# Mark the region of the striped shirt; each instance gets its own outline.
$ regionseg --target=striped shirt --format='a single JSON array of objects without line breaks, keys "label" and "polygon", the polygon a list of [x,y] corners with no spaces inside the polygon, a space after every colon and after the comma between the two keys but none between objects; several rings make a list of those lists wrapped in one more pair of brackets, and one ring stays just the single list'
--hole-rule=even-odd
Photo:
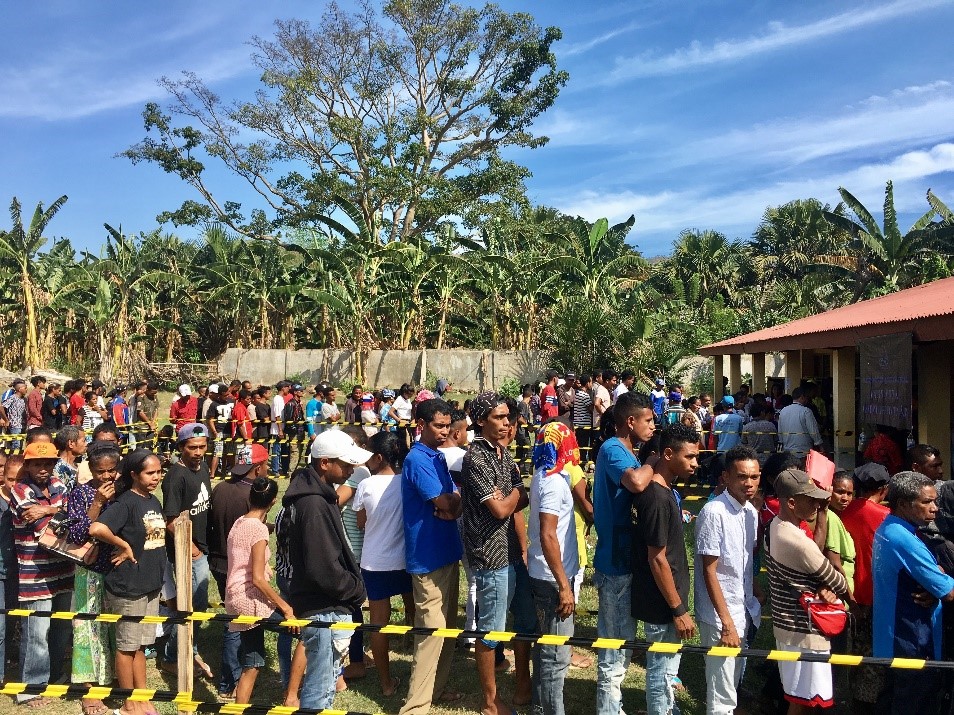
[{"label": "striped shirt", "polygon": [[37,505],[61,508],[66,504],[66,487],[57,477],[51,476],[46,491],[31,482],[20,482],[13,486],[11,500],[14,515],[13,524],[14,538],[19,568],[19,601],[33,601],[47,599],[61,592],[72,590],[74,566],[71,562],[39,546],[39,539],[51,517],[47,516],[32,522],[26,522],[22,515],[29,507]]},{"label": "striped shirt", "polygon": [[574,427],[588,427],[592,426],[592,417],[593,401],[589,391],[582,389],[578,389],[575,394],[572,409],[572,421]]},{"label": "striped shirt", "polygon": [[765,536],[765,565],[769,575],[774,633],[776,639],[779,644],[815,650],[827,650],[831,647],[828,638],[812,625],[806,612],[798,602],[800,595],[806,591],[817,595],[821,587],[827,587],[843,599],[847,594],[847,581],[829,562],[818,547],[798,526],[776,517],[770,523]]}]

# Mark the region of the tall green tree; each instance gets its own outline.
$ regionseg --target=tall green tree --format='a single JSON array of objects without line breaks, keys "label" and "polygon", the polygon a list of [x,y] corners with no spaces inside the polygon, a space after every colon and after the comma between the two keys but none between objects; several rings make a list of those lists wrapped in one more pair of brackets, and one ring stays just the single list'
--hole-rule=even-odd
[{"label": "tall green tree", "polygon": [[[151,103],[144,110],[147,138],[122,153],[134,162],[154,163],[192,185],[201,197],[159,217],[182,225],[218,219],[246,236],[271,238],[280,227],[310,225],[341,196],[359,208],[360,227],[377,242],[402,241],[430,231],[449,216],[458,216],[474,226],[499,196],[514,199],[522,194],[526,169],[501,157],[507,147],[541,147],[548,138],[532,134],[532,122],[551,106],[569,75],[558,69],[551,46],[562,37],[559,28],[540,28],[528,13],[506,13],[493,3],[474,9],[443,0],[390,0],[378,11],[369,3],[350,13],[332,1],[316,27],[303,20],[277,21],[274,39],[253,38],[253,61],[261,72],[262,85],[254,100],[225,104],[197,76],[187,73],[182,80],[161,80],[174,99],[172,114]],[[240,204],[223,199],[205,177],[205,161],[219,161],[258,194],[260,204],[246,220]]]}]

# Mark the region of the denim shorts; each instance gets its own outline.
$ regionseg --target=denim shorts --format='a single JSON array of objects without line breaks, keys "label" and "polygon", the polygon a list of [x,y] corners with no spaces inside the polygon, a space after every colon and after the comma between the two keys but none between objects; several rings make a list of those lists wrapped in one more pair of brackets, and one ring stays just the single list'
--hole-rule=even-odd
[{"label": "denim shorts", "polygon": [[369,571],[361,568],[361,574],[366,588],[368,600],[373,601],[388,599],[394,596],[411,593],[413,589],[410,575],[405,570],[381,571]]},{"label": "denim shorts", "polygon": [[[506,631],[506,622],[508,610],[514,593],[516,577],[514,567],[508,566],[503,568],[494,570],[475,570],[477,617],[477,629],[484,631]],[[480,641],[489,648],[496,648],[498,642],[484,638]]]},{"label": "denim shorts", "polygon": [[[248,630],[240,631],[240,645],[238,657],[239,664],[243,669],[258,668],[264,667],[266,663],[265,656],[265,629],[261,624]],[[276,611],[270,616],[274,618],[285,618],[281,612]]]}]

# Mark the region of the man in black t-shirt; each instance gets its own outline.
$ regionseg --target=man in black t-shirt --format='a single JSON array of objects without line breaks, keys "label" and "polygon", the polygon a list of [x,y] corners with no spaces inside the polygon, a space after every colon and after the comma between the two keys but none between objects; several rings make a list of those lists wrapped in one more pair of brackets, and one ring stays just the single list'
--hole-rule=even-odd
[{"label": "man in black t-shirt", "polygon": [[[698,467],[698,433],[683,424],[674,424],[662,430],[660,440],[660,457],[654,468],[653,480],[642,493],[634,495],[635,519],[632,556],[633,572],[632,595],[632,615],[643,622],[647,641],[678,643],[692,638],[695,632],[695,624],[688,613],[690,576],[683,531],[682,511],[671,485],[678,479],[690,477]],[[674,709],[673,680],[677,676],[680,659],[680,654],[646,653],[646,696],[648,713],[668,713]]]},{"label": "man in black t-shirt", "polygon": [[47,387],[46,394],[42,402],[41,411],[43,426],[55,430],[60,428],[64,423],[66,412],[67,402],[62,393],[62,386],[58,383],[50,383]]},{"label": "man in black t-shirt", "polygon": [[[270,433],[271,411],[270,401],[271,393],[271,388],[263,386],[258,388],[253,394],[253,402],[249,409],[250,417],[254,420],[253,425],[252,440],[269,448]],[[254,407],[254,414],[252,414],[251,407]]]},{"label": "man in black t-shirt", "polygon": [[[210,473],[204,459],[208,448],[208,430],[205,425],[197,423],[187,423],[178,430],[177,445],[180,455],[180,462],[169,467],[162,482],[163,514],[166,520],[166,548],[173,575],[175,571],[174,521],[182,511],[189,511],[192,528],[192,545],[191,549],[193,589],[193,611],[205,611],[208,606],[208,583],[209,579],[208,548],[208,515],[211,493]],[[166,644],[164,670],[174,670],[176,661],[176,628]],[[196,655],[197,665],[201,660]]]}]

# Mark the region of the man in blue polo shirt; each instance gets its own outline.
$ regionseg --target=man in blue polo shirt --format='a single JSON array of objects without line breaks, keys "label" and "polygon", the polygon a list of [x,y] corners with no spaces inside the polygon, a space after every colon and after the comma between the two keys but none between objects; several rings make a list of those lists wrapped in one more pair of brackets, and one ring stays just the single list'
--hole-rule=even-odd
[{"label": "man in blue polo shirt", "polygon": [[[636,455],[639,445],[652,438],[655,428],[653,405],[647,396],[633,392],[627,392],[620,395],[613,408],[616,436],[603,443],[597,456],[593,490],[594,524],[598,536],[594,561],[595,571],[593,579],[599,598],[597,633],[600,638],[634,639],[635,635],[635,622],[631,614],[632,565],[630,556],[632,547],[632,515],[633,493],[648,485],[653,473],[652,466],[641,467]],[[597,652],[597,715],[620,715],[622,708],[621,685],[631,657],[631,651],[600,648]],[[641,486],[635,485],[637,473],[642,475]]]},{"label": "man in blue polo shirt", "polygon": [[[429,399],[418,404],[416,415],[421,432],[420,440],[414,443],[403,464],[402,477],[402,497],[407,571],[411,574],[415,606],[415,627],[434,628],[455,628],[457,619],[459,564],[463,550],[456,520],[461,513],[461,498],[451,478],[445,458],[438,449],[447,439],[451,424],[451,406],[439,399]],[[455,647],[453,639],[420,636],[415,638],[413,665],[407,700],[400,715],[423,714],[429,711],[435,692],[446,701],[460,699],[456,693],[443,692],[449,678]]]},{"label": "man in blue polo shirt", "polygon": [[[886,658],[940,659],[942,629],[940,600],[954,601],[954,578],[943,573],[932,553],[916,534],[917,529],[934,520],[937,510],[936,501],[937,495],[933,480],[922,474],[906,471],[895,475],[889,484],[887,499],[891,511],[875,533],[872,562],[874,593],[873,619],[874,631],[874,657]],[[892,713],[929,712],[939,689],[941,670],[926,668],[922,670],[892,669],[893,687]]]}]

